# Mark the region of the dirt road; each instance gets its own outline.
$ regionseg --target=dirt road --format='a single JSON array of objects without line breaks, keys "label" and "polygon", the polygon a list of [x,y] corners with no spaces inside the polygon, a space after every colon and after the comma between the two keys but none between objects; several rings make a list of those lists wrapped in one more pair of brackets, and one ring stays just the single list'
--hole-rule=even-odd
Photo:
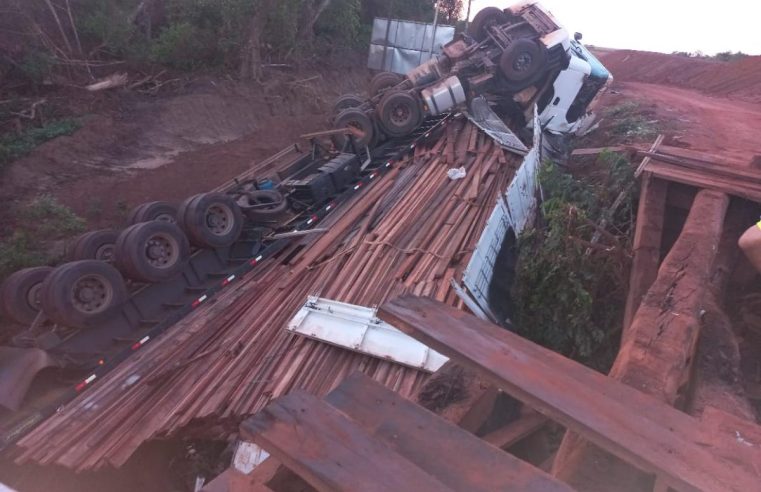
[{"label": "dirt road", "polygon": [[620,93],[608,96],[625,101],[636,101],[654,109],[657,120],[667,125],[666,132],[673,128],[675,134],[671,136],[670,144],[712,154],[731,164],[748,166],[754,159],[761,160],[761,104],[757,104],[709,96],[696,91],[668,86],[634,82],[618,82],[613,90]]}]

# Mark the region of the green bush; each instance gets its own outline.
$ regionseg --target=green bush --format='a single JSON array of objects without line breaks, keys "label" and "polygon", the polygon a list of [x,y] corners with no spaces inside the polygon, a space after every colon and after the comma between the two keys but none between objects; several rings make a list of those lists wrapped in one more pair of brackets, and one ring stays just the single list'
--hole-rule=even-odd
[{"label": "green bush", "polygon": [[[630,164],[618,155],[607,153],[600,156],[597,168],[603,179],[593,173],[578,179],[550,162],[540,171],[540,180],[545,198],[541,208],[541,226],[527,231],[519,239],[519,258],[512,298],[516,308],[515,325],[521,335],[565,355],[602,368],[611,361],[600,353],[613,346],[620,327],[628,266],[627,253],[629,246],[636,192]],[[617,237],[617,244],[610,245],[610,238],[600,241],[611,251],[601,252],[593,249],[587,254],[595,229],[592,224],[599,224],[612,203],[623,189],[628,191],[623,205],[611,219],[607,230]]]},{"label": "green bush", "polygon": [[184,70],[191,70],[206,65],[215,65],[219,60],[213,32],[193,25],[187,22],[181,22],[172,24],[163,30],[152,46],[151,51],[153,61]]},{"label": "green bush", "polygon": [[17,269],[53,263],[60,260],[59,254],[51,252],[52,242],[69,238],[85,230],[85,222],[70,209],[62,204],[55,198],[50,195],[41,195],[18,212],[19,219],[15,231],[6,239],[0,240],[0,280]]},{"label": "green bush", "polygon": [[0,170],[5,165],[17,159],[26,155],[39,145],[47,141],[62,135],[70,135],[82,126],[78,121],[71,119],[60,119],[62,120],[52,121],[41,127],[30,128],[25,130],[20,135],[14,135],[10,134],[0,137]]},{"label": "green bush", "polygon": [[82,5],[78,25],[85,42],[96,43],[100,45],[113,56],[120,56],[134,57],[140,52],[136,38],[137,26],[130,18],[138,2],[131,1],[107,0],[89,0]]}]

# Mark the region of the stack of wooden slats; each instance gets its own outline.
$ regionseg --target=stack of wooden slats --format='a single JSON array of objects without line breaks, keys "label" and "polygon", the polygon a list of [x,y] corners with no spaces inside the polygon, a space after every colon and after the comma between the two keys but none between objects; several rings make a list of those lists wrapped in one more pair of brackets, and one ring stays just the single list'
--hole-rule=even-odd
[{"label": "stack of wooden slats", "polygon": [[[328,233],[304,237],[261,267],[219,298],[176,325],[169,332],[115,369],[109,376],[21,441],[19,461],[58,464],[78,470],[123,465],[145,440],[182,433],[225,439],[234,434],[241,419],[260,410],[273,398],[299,387],[319,396],[325,394],[357,369],[405,396],[413,394],[428,376],[418,371],[289,334],[284,327],[310,294],[371,307],[404,292],[425,296],[462,308],[461,302],[451,288],[450,280],[461,276],[497,198],[506,189],[521,159],[505,152],[473,126],[462,119],[451,122],[440,140],[419,148],[384,177],[344,205],[319,226],[329,228]],[[447,170],[464,166],[467,176],[457,180],[448,179]]]}]

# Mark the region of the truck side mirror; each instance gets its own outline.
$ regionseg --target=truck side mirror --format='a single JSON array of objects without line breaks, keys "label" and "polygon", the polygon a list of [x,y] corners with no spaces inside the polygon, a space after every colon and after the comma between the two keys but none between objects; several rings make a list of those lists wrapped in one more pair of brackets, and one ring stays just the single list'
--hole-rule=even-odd
[{"label": "truck side mirror", "polygon": [[574,35],[574,38],[577,42],[582,40],[583,36],[582,33],[578,32],[577,31]]}]

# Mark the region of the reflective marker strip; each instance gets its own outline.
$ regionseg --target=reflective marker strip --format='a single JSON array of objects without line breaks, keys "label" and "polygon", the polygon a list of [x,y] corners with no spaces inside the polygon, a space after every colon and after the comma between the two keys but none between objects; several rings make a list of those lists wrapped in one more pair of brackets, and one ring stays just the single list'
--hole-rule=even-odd
[{"label": "reflective marker strip", "polygon": [[98,376],[94,374],[85,379],[85,383],[88,384],[92,383],[97,377]]},{"label": "reflective marker strip", "polygon": [[192,306],[193,308],[197,307],[207,299],[209,297],[206,295],[204,295],[202,296],[192,303]]},{"label": "reflective marker strip", "polygon": [[142,345],[143,345],[149,341],[150,340],[150,336],[146,336],[138,342]]},{"label": "reflective marker strip", "polygon": [[236,277],[234,274],[228,277],[222,282],[222,286],[225,286],[232,282]]}]

